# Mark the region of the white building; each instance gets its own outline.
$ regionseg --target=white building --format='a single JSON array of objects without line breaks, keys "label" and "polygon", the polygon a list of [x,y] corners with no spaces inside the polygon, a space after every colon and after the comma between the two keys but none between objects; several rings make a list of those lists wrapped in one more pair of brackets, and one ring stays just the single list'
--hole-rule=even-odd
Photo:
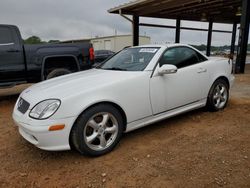
[{"label": "white building", "polygon": [[[95,50],[110,50],[116,52],[117,52],[124,48],[124,47],[131,46],[132,46],[132,35],[116,35],[114,36],[98,37],[90,39],[91,44],[92,43]],[[140,36],[139,41],[139,43],[140,45],[149,44],[151,43],[150,37],[146,36]]]}]

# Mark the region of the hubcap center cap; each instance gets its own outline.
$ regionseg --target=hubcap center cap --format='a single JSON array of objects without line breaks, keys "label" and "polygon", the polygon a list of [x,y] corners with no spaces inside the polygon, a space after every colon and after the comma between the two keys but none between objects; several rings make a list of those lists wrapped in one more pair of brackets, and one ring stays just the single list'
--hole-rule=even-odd
[{"label": "hubcap center cap", "polygon": [[105,130],[103,129],[105,128],[100,127],[98,130],[99,135],[100,134],[103,134]]}]

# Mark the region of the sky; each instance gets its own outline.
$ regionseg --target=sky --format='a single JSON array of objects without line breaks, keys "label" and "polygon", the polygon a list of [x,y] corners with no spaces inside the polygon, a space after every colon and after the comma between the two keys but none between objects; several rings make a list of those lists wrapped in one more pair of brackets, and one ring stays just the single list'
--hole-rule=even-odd
[{"label": "sky", "polygon": [[[47,0],[0,0],[0,24],[12,24],[18,26],[24,39],[34,35],[38,36],[43,40],[64,40],[88,38],[98,36],[104,36],[118,34],[131,34],[131,23],[119,15],[114,15],[107,12],[107,10],[116,6],[129,2],[129,0]],[[140,35],[146,35],[151,37],[151,43],[168,43],[174,42],[175,35],[175,31],[171,29],[140,27]],[[181,30],[181,43],[192,44],[206,44],[207,36],[207,32],[193,31],[187,31]],[[221,45],[229,45],[231,41],[231,34],[213,33],[212,41],[212,45],[218,46]],[[174,20],[163,19],[141,18],[140,21],[146,23],[150,23],[172,25],[176,25]],[[192,22],[182,21],[181,25],[202,28],[207,28],[209,23],[199,22]],[[228,24],[214,24],[214,29],[232,30],[232,25]]]}]

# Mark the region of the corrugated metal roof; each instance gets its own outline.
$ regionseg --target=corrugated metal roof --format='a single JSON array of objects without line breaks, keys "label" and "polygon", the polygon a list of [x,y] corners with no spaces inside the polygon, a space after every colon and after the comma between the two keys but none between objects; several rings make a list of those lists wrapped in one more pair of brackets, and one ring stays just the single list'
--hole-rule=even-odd
[{"label": "corrugated metal roof", "polygon": [[189,20],[200,21],[202,17],[206,17],[208,21],[210,18],[216,22],[228,23],[239,22],[241,17],[235,15],[242,3],[241,0],[138,0],[136,1],[131,1],[127,3],[110,9],[108,12],[118,14],[119,14],[120,9],[123,14],[143,16],[144,17],[167,18],[171,19],[175,19],[179,18],[185,20]]}]

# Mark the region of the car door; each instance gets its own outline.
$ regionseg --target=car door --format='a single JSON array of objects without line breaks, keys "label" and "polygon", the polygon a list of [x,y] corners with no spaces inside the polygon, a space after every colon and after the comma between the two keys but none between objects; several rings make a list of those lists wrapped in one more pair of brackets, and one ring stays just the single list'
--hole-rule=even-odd
[{"label": "car door", "polygon": [[18,34],[13,27],[9,26],[1,26],[0,24],[0,83],[3,84],[7,82],[13,82],[18,81],[25,80],[25,67],[24,56],[23,51]]},{"label": "car door", "polygon": [[[188,47],[174,47],[166,50],[161,57],[157,66],[150,80],[150,92],[152,108],[154,114],[164,112],[178,108],[190,104],[194,103],[206,97],[206,95],[203,89],[208,79],[208,74],[205,63],[208,60],[196,51]],[[178,69],[176,73],[160,75],[157,70],[160,67],[165,64],[170,64],[175,65]]]}]

